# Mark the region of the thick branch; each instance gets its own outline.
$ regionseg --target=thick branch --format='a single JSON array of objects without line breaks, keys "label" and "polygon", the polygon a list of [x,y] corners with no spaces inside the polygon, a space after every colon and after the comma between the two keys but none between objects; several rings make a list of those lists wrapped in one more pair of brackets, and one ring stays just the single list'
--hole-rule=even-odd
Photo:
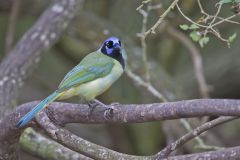
[{"label": "thick branch", "polygon": [[[240,116],[240,100],[214,99],[197,99],[195,100],[189,100],[174,102],[163,103],[147,104],[133,104],[125,105],[119,104],[112,106],[116,109],[114,109],[113,117],[110,119],[105,119],[104,114],[105,108],[100,106],[95,109],[90,117],[88,118],[88,114],[89,110],[87,105],[79,104],[75,104],[55,102],[50,105],[46,111],[48,115],[55,124],[64,125],[68,123],[128,123],[143,122],[172,119],[183,118],[197,117],[206,116]],[[0,128],[3,128],[0,131],[0,142],[6,139],[11,136],[16,138],[20,134],[21,130],[16,128],[15,125],[20,118],[27,113],[30,109],[36,105],[40,101],[36,101],[27,103],[21,105],[6,117],[0,121]],[[35,124],[33,120],[29,125]]]},{"label": "thick branch", "polygon": [[19,89],[23,84],[24,80],[32,69],[34,65],[38,62],[42,53],[53,45],[73,17],[79,5],[77,2],[80,0],[73,0],[69,1],[63,0],[56,0],[41,16],[37,22],[27,31],[16,45],[4,59],[0,66],[0,117],[2,117],[6,111],[11,110],[16,104],[17,94]]},{"label": "thick branch", "polygon": [[[240,100],[214,99],[198,99],[194,100],[188,100],[176,102],[161,103],[149,104],[136,104],[124,105],[118,104],[113,105],[114,109],[113,117],[110,119],[104,119],[104,113],[106,108],[100,106],[95,109],[90,117],[88,118],[89,109],[87,105],[79,104],[73,104],[56,102],[51,104],[46,111],[49,117],[53,123],[60,125],[64,125],[68,123],[125,123],[142,122],[162,120],[171,119],[184,118],[206,116],[240,116]],[[11,140],[11,143],[16,143],[22,130],[15,127],[15,125],[20,118],[40,101],[35,101],[24,104],[18,107],[10,114],[0,121],[0,128],[3,128],[0,131],[0,143],[5,144],[6,140]],[[36,125],[37,124],[33,121],[27,125],[30,126]]]},{"label": "thick branch", "polygon": [[138,159],[139,160],[150,160],[151,156],[147,157],[143,156],[139,156],[129,155],[122,153],[117,152],[99,145],[93,143],[83,139],[73,134],[67,130],[66,130],[55,125],[48,117],[46,113],[42,112],[37,116],[37,120],[41,126],[50,136],[52,138],[72,150],[94,159],[103,160],[110,160],[108,159],[114,160],[123,159],[134,160]]},{"label": "thick branch", "polygon": [[[76,12],[79,5],[80,0],[57,0],[49,7],[48,7],[37,21],[23,36],[13,49],[7,55],[3,60],[0,66],[0,117],[2,117],[15,106],[19,89],[23,84],[24,80],[35,65],[39,60],[43,52],[44,51],[52,46],[57,40],[60,35],[64,30],[71,20]],[[0,135],[5,135],[6,132],[11,136],[15,136],[13,139],[4,139],[0,138],[0,159],[16,159],[16,151],[15,147],[11,145],[16,142],[16,135],[18,138],[19,132],[14,133],[8,132],[15,128],[13,124],[12,125],[6,128],[8,129],[1,128]]]},{"label": "thick branch", "polygon": [[[104,115],[105,107],[99,107],[94,111],[92,116],[88,118],[86,116],[89,111],[88,107],[85,105],[72,104],[62,103],[53,103],[49,109],[50,114],[49,115],[55,122],[61,125],[68,123],[107,123],[105,122],[114,123],[134,123],[151,121],[164,120],[183,118],[197,117],[206,116],[240,116],[240,100],[214,99],[197,99],[193,100],[187,100],[175,102],[162,103],[146,104],[129,104],[125,105],[121,104],[115,104],[111,107],[115,107],[114,113],[112,119],[105,119],[103,115]],[[79,107],[83,105],[85,107]]]},{"label": "thick branch", "polygon": [[32,129],[33,128],[27,128],[21,135],[19,142],[20,145],[23,150],[31,154],[46,160],[94,160],[71,150],[63,146],[56,142],[46,138]]},{"label": "thick branch", "polygon": [[240,148],[239,146],[237,147],[233,147],[225,149],[223,149],[216,151],[206,152],[194,154],[185,155],[181,156],[168,157],[167,160],[235,160],[239,159],[240,155]]},{"label": "thick branch", "polygon": [[[183,118],[197,117],[206,116],[240,116],[240,100],[218,99],[197,99],[193,100],[186,100],[175,102],[160,103],[146,104],[115,104],[108,106],[114,108],[113,118],[109,119],[104,118],[105,107],[98,106],[93,112],[90,117],[87,116],[89,111],[88,106],[83,104],[77,104],[67,103],[55,102],[50,105],[47,110],[49,117],[56,123],[60,125],[64,125],[68,123],[133,123],[138,123],[151,121],[164,120]],[[14,123],[16,122],[31,108],[39,102],[37,101],[22,104],[12,113],[5,117],[2,122],[9,121],[10,116]]]}]

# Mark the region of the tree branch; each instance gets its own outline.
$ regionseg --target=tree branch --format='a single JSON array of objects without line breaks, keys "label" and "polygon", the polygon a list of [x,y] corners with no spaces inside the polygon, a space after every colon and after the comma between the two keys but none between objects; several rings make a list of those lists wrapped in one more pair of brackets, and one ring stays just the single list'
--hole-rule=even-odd
[{"label": "tree branch", "polygon": [[117,152],[107,148],[101,146],[90,142],[79,137],[66,130],[55,125],[49,118],[46,113],[42,112],[37,116],[37,120],[41,126],[50,136],[52,138],[58,142],[71,149],[86,156],[90,157],[94,159],[103,160],[109,160],[109,159],[113,160],[124,159],[133,160],[137,159],[142,160],[150,160],[152,156],[147,157],[143,156],[137,156],[129,155]]},{"label": "tree branch", "polygon": [[239,117],[221,117],[219,118],[218,118],[209,122],[205,123],[202,125],[194,129],[183,136],[174,142],[169,145],[159,152],[156,156],[156,158],[160,159],[168,157],[170,153],[177,149],[178,148],[183,145],[187,142],[195,137],[196,137],[202,133],[218,125],[228,122],[237,118]]},{"label": "tree branch", "polygon": [[[40,123],[41,127],[45,129],[50,136],[57,141],[73,150],[95,159],[103,160],[114,159],[112,160],[122,159],[147,160],[158,159],[162,159],[168,156],[167,151],[165,156],[161,157],[159,153],[154,156],[139,156],[129,155],[117,152],[101,146],[95,144],[81,138],[64,129],[57,126],[51,122],[46,113],[41,112],[37,118],[38,122]],[[206,152],[195,154],[183,156],[168,157],[167,159],[173,159],[177,160],[182,159],[200,159],[198,158],[207,159],[220,159],[224,157],[224,160],[227,157],[231,159],[236,159],[239,155],[239,146],[234,148],[226,149],[213,152]],[[182,137],[178,142],[173,145],[169,146],[175,149],[180,145],[186,142],[192,138],[209,129],[215,126],[234,119],[237,117],[223,117],[212,121],[213,122],[208,122]],[[164,152],[159,152],[162,153]],[[222,155],[227,155],[225,156]]]},{"label": "tree branch", "polygon": [[[53,45],[69,23],[78,9],[81,0],[56,0],[53,4],[48,7],[37,21],[23,36],[13,49],[7,55],[3,60],[0,66],[0,116],[1,118],[9,112],[16,104],[17,97],[19,90],[29,73],[35,65],[40,59],[41,54]],[[15,141],[16,137],[13,137],[13,139],[4,139],[0,138],[0,159],[16,159],[16,149],[14,145]],[[11,127],[7,129],[1,128],[0,135],[5,134],[10,128],[10,130],[14,128],[12,125]],[[16,132],[14,135],[19,136],[20,132]],[[9,133],[10,137],[13,133]]]},{"label": "tree branch", "polygon": [[[44,116],[51,119],[50,123],[54,124],[53,129],[54,136],[56,130],[66,135],[70,132],[63,130],[54,129],[55,124],[60,125],[64,125],[68,123],[136,123],[152,121],[165,120],[175,119],[180,118],[185,118],[207,116],[240,116],[240,100],[216,99],[197,99],[195,100],[189,100],[174,102],[163,103],[145,104],[134,104],[124,105],[120,104],[108,105],[115,108],[111,119],[104,118],[105,107],[99,106],[93,111],[91,117],[85,116],[89,114],[89,109],[87,105],[79,104],[75,104],[55,102],[53,103],[46,109],[40,113],[45,113],[49,116]],[[19,106],[15,110],[0,121],[0,143],[5,145],[8,140],[12,143],[11,144],[17,143],[20,134],[24,128],[19,129],[15,127],[17,121],[40,101],[34,101]],[[27,126],[33,126],[38,127],[35,121],[31,121]],[[43,121],[48,125],[50,124],[47,119]]]},{"label": "tree branch", "polygon": [[145,36],[146,36],[152,33],[153,34],[155,34],[155,31],[160,24],[161,24],[164,19],[168,14],[177,4],[179,0],[174,0],[166,10],[159,18],[155,24],[147,31],[145,32]]},{"label": "tree branch", "polygon": [[94,160],[71,150],[47,138],[46,138],[32,129],[33,128],[28,128],[24,130],[24,131],[21,135],[19,142],[20,145],[23,150],[31,154],[43,159],[50,160]]},{"label": "tree branch", "polygon": [[41,16],[37,22],[27,31],[16,45],[7,55],[3,60],[3,61],[0,65],[0,117],[2,117],[6,111],[10,111],[16,105],[16,101],[19,88],[23,85],[24,80],[32,69],[35,64],[40,60],[40,56],[44,51],[52,46],[57,40],[60,35],[73,17],[79,5],[80,0],[73,0],[69,1],[61,0],[57,0],[50,6],[46,10]]},{"label": "tree branch", "polygon": [[168,160],[227,160],[235,160],[239,159],[240,155],[240,147],[238,146],[239,147],[234,147],[223,149],[216,151],[207,152],[192,154],[180,156],[174,156],[166,158]]},{"label": "tree branch", "polygon": [[[50,105],[47,110],[48,115],[51,119],[55,123],[59,125],[64,125],[68,123],[139,123],[152,121],[163,120],[169,120],[173,119],[186,118],[206,116],[240,116],[240,100],[220,99],[197,99],[193,100],[186,100],[174,102],[161,103],[145,104],[111,104],[107,106],[114,108],[113,117],[109,119],[104,118],[105,107],[99,106],[94,110],[90,117],[87,116],[89,109],[87,105],[83,104],[63,103],[59,102],[55,102]],[[1,121],[12,119],[13,125],[20,119],[20,117],[27,113],[32,107],[36,105],[40,101],[36,101],[27,103],[21,105],[10,114]]]}]

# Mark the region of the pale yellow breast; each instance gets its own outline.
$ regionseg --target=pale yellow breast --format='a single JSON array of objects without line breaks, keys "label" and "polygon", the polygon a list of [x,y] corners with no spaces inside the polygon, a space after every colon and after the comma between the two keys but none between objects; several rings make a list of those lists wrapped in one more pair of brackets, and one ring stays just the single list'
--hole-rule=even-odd
[{"label": "pale yellow breast", "polygon": [[99,78],[90,82],[85,83],[70,89],[63,94],[60,98],[60,99],[64,99],[69,98],[73,96],[78,95],[82,97],[86,100],[88,101],[93,99],[97,96],[101,94],[107,90],[122,74],[123,73],[123,69],[119,62],[115,60],[114,61],[115,65],[114,66],[110,73],[106,76],[101,78]]}]

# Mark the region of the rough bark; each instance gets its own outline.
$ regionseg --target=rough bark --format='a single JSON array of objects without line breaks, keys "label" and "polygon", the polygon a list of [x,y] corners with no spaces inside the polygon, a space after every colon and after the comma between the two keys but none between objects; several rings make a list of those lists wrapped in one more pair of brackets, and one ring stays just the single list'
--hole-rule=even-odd
[{"label": "rough bark", "polygon": [[194,154],[185,155],[181,156],[168,157],[167,160],[238,160],[240,156],[240,147],[233,147],[229,148],[216,151],[206,152]]},{"label": "rough bark", "polygon": [[[35,64],[40,60],[42,53],[49,48],[56,42],[58,38],[67,26],[75,14],[79,6],[80,0],[55,0],[52,5],[48,7],[37,21],[23,36],[12,50],[7,55],[2,61],[0,65],[0,116],[1,118],[9,112],[16,104],[18,94],[20,91],[20,89],[29,73],[34,68]],[[0,139],[0,159],[15,159],[17,158],[15,145],[12,145],[16,138],[10,139]],[[19,131],[15,135],[19,136]],[[7,130],[3,129],[4,131],[0,133],[1,134]],[[11,135],[14,133],[8,133]]]},{"label": "rough bark", "polygon": [[23,36],[12,50],[7,55],[2,61],[0,65],[0,117],[3,117],[3,115],[12,109],[16,104],[17,96],[19,92],[19,88],[23,85],[25,79],[38,61],[40,60],[40,57],[44,51],[51,47],[57,40],[63,31],[67,26],[77,10],[79,0],[71,0],[67,1],[63,0],[57,0],[51,5],[50,5],[37,21]]},{"label": "rough bark", "polygon": [[94,160],[71,150],[43,136],[32,129],[31,128],[27,128],[21,135],[19,142],[20,145],[23,150],[33,155],[46,160],[90,160]]},{"label": "rough bark", "polygon": [[[131,104],[125,105],[119,104],[109,105],[114,108],[113,114],[111,118],[107,119],[104,116],[106,109],[105,107],[99,106],[92,112],[91,117],[87,116],[89,112],[89,109],[87,105],[79,104],[75,104],[55,102],[51,104],[48,108],[42,112],[48,114],[44,117],[50,118],[52,124],[62,126],[68,123],[137,123],[153,121],[165,120],[194,117],[209,116],[240,116],[240,100],[216,99],[198,99],[194,100],[189,100],[174,102],[163,103],[147,104]],[[18,139],[21,133],[24,128],[17,129],[15,125],[19,119],[29,111],[32,107],[36,105],[39,101],[34,101],[19,106],[11,113],[1,120],[0,125],[0,140],[1,144],[13,144],[18,142]],[[37,115],[39,124],[44,124],[51,127],[48,119],[44,119],[41,114]],[[32,121],[25,127],[32,126],[39,128],[39,126],[36,121]]]}]

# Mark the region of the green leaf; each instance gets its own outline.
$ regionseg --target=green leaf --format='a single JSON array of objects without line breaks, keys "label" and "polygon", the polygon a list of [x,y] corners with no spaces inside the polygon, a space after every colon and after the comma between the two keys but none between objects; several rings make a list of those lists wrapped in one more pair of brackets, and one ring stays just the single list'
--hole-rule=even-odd
[{"label": "green leaf", "polygon": [[190,24],[192,25],[188,28],[194,30],[199,28],[200,27],[195,24]]},{"label": "green leaf", "polygon": [[240,0],[234,0],[237,4],[238,2],[239,4]]},{"label": "green leaf", "polygon": [[235,39],[237,35],[237,33],[232,34],[234,35],[229,36],[228,41],[229,42],[233,42],[234,38]]},{"label": "green leaf", "polygon": [[194,31],[193,30],[190,34],[190,38],[191,37],[193,41],[198,42],[201,37],[199,33],[200,32]]},{"label": "green leaf", "polygon": [[199,41],[199,45],[203,48],[205,44],[206,45],[209,41],[209,37],[205,36],[206,37],[202,37]]},{"label": "green leaf", "polygon": [[182,24],[184,25],[179,25],[179,27],[183,30],[188,30],[189,28],[190,27],[186,24]]}]

